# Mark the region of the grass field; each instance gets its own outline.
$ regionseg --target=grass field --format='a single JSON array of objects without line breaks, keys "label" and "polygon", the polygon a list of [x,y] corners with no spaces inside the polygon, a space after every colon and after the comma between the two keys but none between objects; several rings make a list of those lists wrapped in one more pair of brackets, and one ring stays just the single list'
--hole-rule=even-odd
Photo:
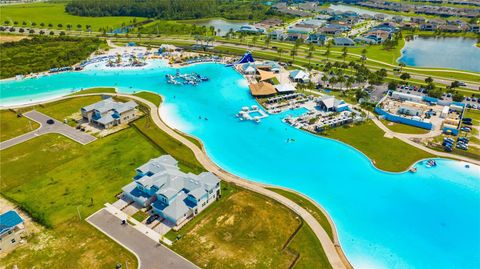
[{"label": "grass field", "polygon": [[409,134],[425,134],[429,132],[429,130],[424,129],[412,126],[399,123],[392,122],[387,120],[381,120],[381,121],[386,127],[394,132]]},{"label": "grass field", "polygon": [[80,108],[88,105],[92,104],[101,100],[101,95],[97,96],[92,96],[80,97],[71,99],[67,99],[41,105],[37,105],[32,107],[24,108],[23,107],[22,112],[26,112],[34,109],[56,119],[63,122],[65,118],[66,119],[76,113],[80,113]]},{"label": "grass field", "polygon": [[[42,136],[0,152],[0,167],[2,171],[0,190],[3,196],[19,205],[38,222],[50,228],[46,234],[38,234],[35,239],[43,243],[39,245],[27,244],[6,257],[2,263],[11,266],[15,264],[24,269],[35,265],[44,268],[83,268],[87,264],[93,264],[95,268],[112,268],[118,262],[126,260],[133,266],[137,262],[134,256],[102,235],[94,228],[83,221],[78,221],[77,208],[83,218],[102,207],[105,202],[114,200],[121,187],[129,182],[135,168],[150,158],[158,155],[158,150],[131,129],[107,137],[86,146],[82,146],[63,136],[51,134]],[[63,244],[69,241],[68,248]],[[113,257],[110,253],[117,253]],[[131,147],[131,142],[136,147]]]},{"label": "grass field", "polygon": [[327,233],[333,242],[334,237],[333,234],[333,230],[327,218],[323,213],[317,206],[307,199],[293,192],[281,189],[273,188],[269,188],[269,189],[282,195],[291,200],[305,209],[317,220]]},{"label": "grass field", "polygon": [[69,94],[73,96],[76,95],[86,94],[99,93],[116,93],[116,89],[114,88],[91,88],[89,89],[82,90],[71,94]]},{"label": "grass field", "polygon": [[[6,20],[10,21],[11,26],[15,20],[18,22],[18,26],[22,26],[22,22],[25,21],[29,27],[31,22],[35,22],[39,28],[40,23],[44,23],[46,28],[51,23],[55,29],[66,29],[67,24],[71,24],[73,26],[72,30],[77,30],[77,26],[78,24],[82,25],[82,29],[86,30],[85,26],[90,25],[93,31],[100,31],[100,28],[115,29],[120,27],[124,24],[127,25],[132,23],[133,17],[84,17],[71,15],[65,12],[65,3],[31,3],[33,4],[10,5],[2,6],[0,14],[0,23],[4,24]],[[137,21],[145,20],[142,18],[137,18]],[[63,24],[62,28],[58,27],[58,24]]]},{"label": "grass field", "polygon": [[32,121],[25,117],[17,117],[16,113],[9,110],[2,110],[0,113],[0,141],[4,141],[15,137],[34,130],[39,127],[39,124],[33,121]]},{"label": "grass field", "polygon": [[247,190],[223,183],[222,188],[222,199],[208,208],[184,227],[179,233],[171,233],[167,236],[173,239],[178,235],[182,236],[171,248],[203,268],[288,268],[294,261],[296,256],[299,255],[299,259],[294,268],[331,268],[318,240],[308,226],[304,224],[292,211],[272,200]]},{"label": "grass field", "polygon": [[139,92],[132,95],[134,95],[149,101],[156,105],[158,107],[162,103],[162,99],[160,95],[154,93],[143,91],[141,92]]},{"label": "grass field", "polygon": [[399,172],[407,170],[412,164],[421,159],[435,157],[430,154],[407,144],[396,138],[388,138],[384,137],[384,132],[369,120],[368,122],[350,127],[345,127],[328,130],[324,136],[341,141],[354,147],[369,157],[373,162],[377,168],[387,171],[394,172]]}]

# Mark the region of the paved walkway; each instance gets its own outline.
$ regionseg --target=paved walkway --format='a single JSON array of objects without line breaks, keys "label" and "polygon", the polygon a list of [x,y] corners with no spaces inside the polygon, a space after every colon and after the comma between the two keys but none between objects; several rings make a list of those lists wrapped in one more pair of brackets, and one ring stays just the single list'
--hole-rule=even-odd
[{"label": "paved walkway", "polygon": [[[22,114],[26,117],[30,119],[39,123],[40,127],[33,131],[16,137],[2,142],[0,144],[0,150],[3,150],[34,138],[43,134],[56,133],[63,135],[83,145],[85,145],[96,140],[96,137],[86,133],[73,128],[38,111],[33,110]],[[53,119],[54,124],[47,124],[47,120]]]},{"label": "paved walkway", "polygon": [[118,243],[126,248],[133,253],[137,257],[139,264],[139,268],[144,269],[164,269],[196,269],[198,267],[181,256],[164,246],[152,240],[148,237],[129,225],[121,225],[121,222],[119,218],[113,215],[104,208],[85,219],[91,224]]}]

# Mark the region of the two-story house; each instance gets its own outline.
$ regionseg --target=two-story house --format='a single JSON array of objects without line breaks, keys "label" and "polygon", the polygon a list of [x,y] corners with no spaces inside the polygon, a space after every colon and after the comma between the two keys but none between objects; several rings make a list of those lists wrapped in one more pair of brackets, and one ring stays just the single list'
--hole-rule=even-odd
[{"label": "two-story house", "polygon": [[210,172],[204,172],[198,175],[191,173],[185,173],[179,170],[177,161],[171,155],[163,155],[163,156],[153,159],[136,169],[136,175],[131,183],[122,188],[124,195],[143,207],[152,206],[153,212],[175,225],[179,225],[202,211],[220,196],[220,179]]},{"label": "two-story house", "polygon": [[92,123],[102,128],[109,128],[121,124],[130,122],[136,118],[136,108],[138,105],[133,101],[129,101],[125,103],[115,101],[111,98],[108,98],[93,104],[81,108],[81,112],[83,119],[90,123]]}]

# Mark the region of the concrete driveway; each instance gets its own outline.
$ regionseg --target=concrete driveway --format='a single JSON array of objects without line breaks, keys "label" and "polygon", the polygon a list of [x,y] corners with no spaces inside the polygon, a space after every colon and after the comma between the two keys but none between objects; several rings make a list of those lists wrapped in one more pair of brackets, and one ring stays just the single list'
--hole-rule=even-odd
[{"label": "concrete driveway", "polygon": [[94,214],[87,218],[87,221],[108,236],[135,254],[139,261],[139,268],[152,269],[156,268],[163,269],[193,269],[198,267],[181,256],[159,243],[154,242],[154,241],[134,228],[128,225],[121,225],[119,218],[113,215],[106,210],[102,209]]},{"label": "concrete driveway", "polygon": [[[96,140],[96,137],[71,127],[40,112],[33,110],[22,114],[26,117],[30,119],[39,123],[40,127],[33,131],[16,137],[0,143],[0,150],[8,148],[29,140],[41,135],[51,133],[57,133],[65,136],[83,145],[87,144]],[[52,124],[48,124],[47,120],[51,119],[55,122]]]}]

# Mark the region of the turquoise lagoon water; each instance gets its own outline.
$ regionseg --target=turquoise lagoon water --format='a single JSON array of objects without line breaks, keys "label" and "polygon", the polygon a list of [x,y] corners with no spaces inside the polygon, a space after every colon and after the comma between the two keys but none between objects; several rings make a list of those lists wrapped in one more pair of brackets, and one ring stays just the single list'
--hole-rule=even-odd
[{"label": "turquoise lagoon water", "polygon": [[480,72],[480,48],[476,47],[476,39],[472,38],[454,37],[416,37],[412,40],[406,42],[398,62],[403,63],[409,66],[444,68],[448,68],[471,71]]},{"label": "turquoise lagoon water", "polygon": [[[165,101],[161,108],[161,116],[169,125],[203,140],[207,152],[215,163],[230,172],[253,181],[287,187],[308,195],[326,209],[336,224],[341,245],[351,263],[358,268],[480,268],[480,167],[473,165],[466,169],[464,162],[445,160],[438,160],[438,167],[429,168],[417,163],[418,172],[394,174],[377,170],[363,154],[344,144],[307,133],[291,127],[280,120],[289,113],[297,114],[302,111],[293,111],[263,119],[261,123],[242,122],[233,116],[243,107],[256,104],[255,100],[250,97],[246,81],[232,69],[216,64],[201,64],[182,69],[182,73],[194,71],[212,79],[197,86],[176,86],[165,84],[165,73],[175,73],[174,69],[162,67],[149,70],[111,71],[90,70],[73,73],[64,73],[30,80],[1,82],[1,100],[4,104],[30,100],[35,92],[68,93],[74,84],[76,89],[97,86],[115,86],[124,92],[147,90],[159,93],[164,96]],[[296,142],[286,142],[290,138]]]}]

